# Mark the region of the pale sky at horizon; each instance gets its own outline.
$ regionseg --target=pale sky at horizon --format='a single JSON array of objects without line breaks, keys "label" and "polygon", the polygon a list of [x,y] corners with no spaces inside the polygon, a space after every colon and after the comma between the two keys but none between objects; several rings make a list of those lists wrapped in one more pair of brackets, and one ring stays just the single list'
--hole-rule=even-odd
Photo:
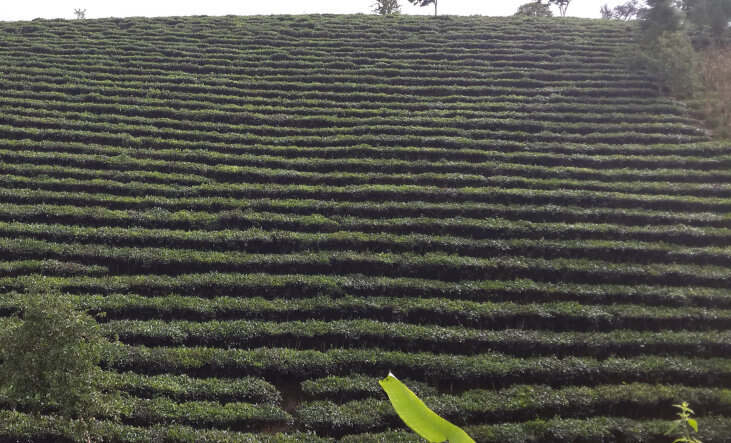
[{"label": "pale sky at horizon", "polygon": [[[357,13],[371,13],[373,0],[200,0],[127,0],[122,2],[103,0],[27,0],[8,2],[0,9],[0,20],[5,21],[60,18],[71,19],[75,8],[87,9],[87,18],[180,16],[199,15],[252,15],[328,13],[350,14]],[[439,0],[439,15],[482,15],[499,16],[512,15],[520,5],[530,0]],[[605,2],[611,6],[625,2],[622,0],[573,0],[566,15],[579,17],[600,18],[599,9]],[[418,8],[413,6],[406,0],[401,0],[403,14],[433,14],[433,7]]]}]

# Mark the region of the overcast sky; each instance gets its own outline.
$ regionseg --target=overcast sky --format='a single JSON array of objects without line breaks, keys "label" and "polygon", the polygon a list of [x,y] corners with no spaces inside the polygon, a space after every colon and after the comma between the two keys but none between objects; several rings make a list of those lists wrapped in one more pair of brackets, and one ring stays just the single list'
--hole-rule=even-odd
[{"label": "overcast sky", "polygon": [[[18,0],[4,1],[0,9],[0,20],[30,20],[34,18],[73,18],[73,9],[78,8],[87,9],[87,18],[146,16],[227,15],[330,13],[369,13],[374,0],[124,0],[120,1],[100,0]],[[520,5],[530,0],[439,0],[440,14],[468,15],[488,15],[493,16],[512,15]],[[623,0],[573,0],[568,12],[572,16],[598,18],[600,6],[606,3],[612,6],[623,2]],[[433,14],[433,7],[418,8],[413,6],[406,0],[401,0],[403,14]]]}]

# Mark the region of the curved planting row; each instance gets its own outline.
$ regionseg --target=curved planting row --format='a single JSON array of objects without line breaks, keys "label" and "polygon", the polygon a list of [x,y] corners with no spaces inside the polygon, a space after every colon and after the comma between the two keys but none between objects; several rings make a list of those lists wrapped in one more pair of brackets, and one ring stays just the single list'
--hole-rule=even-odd
[{"label": "curved planting row", "polygon": [[120,197],[131,197],[143,200],[147,196],[174,202],[187,199],[208,201],[210,207],[216,199],[227,200],[271,199],[275,200],[304,199],[347,202],[408,202],[413,201],[437,203],[457,202],[526,205],[541,205],[596,206],[608,208],[650,209],[683,212],[699,212],[703,211],[726,213],[731,209],[731,198],[661,195],[565,189],[554,190],[510,188],[494,186],[447,188],[432,186],[402,185],[353,185],[343,186],[249,183],[206,183],[195,186],[133,182],[127,183],[113,180],[34,177],[18,175],[0,176],[0,185],[7,189],[29,189],[72,192],[77,194],[80,201],[85,200],[84,195],[89,194],[102,199],[112,199]]},{"label": "curved planting row", "polygon": [[[504,220],[514,223],[510,229],[522,231],[522,236],[528,235],[522,226],[529,226],[531,230],[548,231],[556,228],[541,229],[539,223],[571,223],[559,230],[572,230],[575,224],[594,223],[593,231],[612,229],[604,224],[615,224],[632,227],[640,226],[615,232],[628,236],[633,229],[640,229],[645,235],[652,236],[651,232],[658,231],[666,239],[681,242],[685,239],[706,239],[721,246],[728,233],[727,217],[722,214],[707,212],[682,213],[667,211],[617,208],[587,208],[574,206],[538,205],[519,205],[480,203],[379,202],[344,202],[306,199],[256,199],[240,200],[229,198],[204,199],[194,198],[131,197],[21,188],[0,189],[0,199],[6,206],[6,221],[41,221],[38,215],[41,208],[48,212],[48,221],[62,220],[71,224],[121,226],[160,227],[216,230],[230,227],[234,221],[239,228],[260,227],[269,222],[278,229],[282,229],[281,220],[299,227],[295,230],[303,231],[305,226],[314,224],[323,232],[338,230],[334,218],[346,227],[358,218],[377,218],[382,221],[365,220],[360,222],[358,230],[374,232],[419,232],[420,218],[439,226],[439,231],[446,234],[464,232],[476,233],[481,231],[471,227],[450,229],[446,226],[491,226]],[[409,228],[391,230],[388,225],[405,225]],[[366,228],[373,223],[380,225],[376,230]],[[492,237],[501,231],[487,229]],[[694,227],[713,227],[718,229],[694,229]],[[469,220],[478,218],[492,220]],[[685,240],[693,244],[696,240]]]},{"label": "curved planting row", "polygon": [[175,120],[150,117],[126,117],[115,114],[97,113],[91,116],[85,113],[52,111],[47,105],[41,109],[32,109],[26,102],[20,107],[4,106],[0,108],[7,116],[3,123],[15,123],[11,116],[42,124],[36,126],[48,127],[60,120],[76,121],[79,127],[84,128],[84,122],[92,120],[110,124],[128,125],[129,131],[139,131],[135,125],[205,132],[239,132],[256,133],[257,129],[273,131],[266,126],[276,126],[283,135],[318,135],[327,136],[339,134],[362,133],[366,127],[372,127],[380,133],[396,135],[402,132],[409,135],[466,137],[482,139],[488,130],[508,130],[528,132],[560,132],[584,134],[595,133],[616,133],[628,130],[645,133],[674,133],[680,135],[702,135],[703,131],[694,126],[675,121],[670,123],[617,122],[595,121],[590,121],[591,125],[582,122],[576,123],[581,117],[571,118],[572,122],[566,122],[567,115],[535,115],[541,121],[526,121],[527,115],[511,115],[504,117],[498,114],[492,119],[474,118],[464,122],[453,118],[398,118],[394,119],[378,118],[365,119],[327,118],[315,119],[311,117],[299,118],[294,112],[291,118],[283,119],[278,114],[269,119],[261,116],[231,116],[237,120],[237,125],[222,123],[220,118],[217,122],[186,121],[181,114]]},{"label": "curved planting row", "polygon": [[[157,91],[121,90],[125,95],[101,94],[97,91],[81,94],[83,101],[77,105],[94,106],[100,104],[110,104],[119,105],[121,115],[129,115],[124,110],[124,105],[151,105],[172,107],[182,112],[193,110],[201,112],[218,113],[225,122],[226,116],[243,111],[266,112],[271,109],[286,108],[300,116],[307,113],[305,109],[313,111],[311,115],[323,114],[328,115],[358,115],[378,113],[414,113],[418,112],[434,115],[446,113],[476,117],[482,117],[481,111],[499,113],[513,111],[538,111],[556,113],[566,116],[584,111],[591,114],[606,112],[607,121],[612,121],[611,113],[624,113],[630,117],[634,114],[663,114],[665,118],[687,120],[688,116],[683,115],[683,108],[678,103],[661,100],[631,100],[627,98],[584,100],[556,95],[549,100],[532,100],[514,95],[492,97],[488,100],[464,102],[465,96],[459,101],[431,101],[426,98],[410,97],[410,102],[397,102],[379,103],[374,95],[373,101],[346,101],[344,96],[337,100],[322,97],[306,99],[300,98],[279,98],[275,103],[265,97],[251,96],[226,96],[222,97],[198,94],[177,94],[167,91],[164,97]],[[63,100],[69,101],[70,96],[78,95],[79,89],[70,88],[66,91],[47,84],[48,90],[18,84],[16,89],[5,91],[4,98]],[[211,101],[218,103],[214,110],[210,107]],[[112,91],[106,87],[105,92]]]},{"label": "curved planting row", "polygon": [[[499,175],[489,176],[478,174],[416,172],[390,173],[348,172],[328,173],[279,168],[264,168],[253,166],[186,165],[173,161],[140,160],[81,154],[41,153],[34,151],[4,151],[0,149],[0,158],[5,162],[0,167],[5,174],[21,176],[44,176],[60,178],[87,179],[108,179],[121,182],[142,182],[177,185],[202,185],[214,180],[220,183],[235,183],[245,180],[251,183],[263,183],[342,186],[370,184],[379,185],[418,185],[448,188],[454,188],[498,185],[507,188],[522,188],[543,190],[564,189],[599,191],[635,192],[639,194],[666,194],[672,192],[676,195],[726,197],[731,196],[731,189],[728,185],[713,183],[676,183],[664,181],[617,181],[612,183],[596,180],[557,179]],[[338,161],[326,161],[319,165],[312,161],[311,167],[324,169],[328,163],[337,168]],[[539,176],[544,171],[530,169],[523,174],[537,172]],[[449,165],[442,165],[442,170],[450,170]],[[185,173],[188,169],[202,174]],[[397,162],[383,162],[384,165],[392,165]],[[93,165],[99,169],[88,169]],[[521,170],[517,167],[508,169]]]},{"label": "curved planting row", "polygon": [[[729,401],[727,396],[709,389],[635,383],[619,385],[607,385],[592,387],[569,387],[557,389],[539,385],[519,385],[497,391],[479,390],[465,392],[460,395],[426,396],[425,401],[438,413],[461,426],[489,422],[526,422],[538,415],[560,414],[565,417],[585,417],[604,413],[615,417],[652,418],[652,410],[657,407],[667,407],[683,398],[694,402],[698,413],[705,415],[718,414],[729,409]],[[297,417],[307,429],[314,429],[325,435],[339,436],[364,430],[376,432],[398,425],[400,420],[389,403],[381,399],[367,399],[338,404],[331,401],[312,401],[306,403],[296,411]]]},{"label": "curved planting row", "polygon": [[[88,165],[97,168],[112,165],[120,169],[135,167],[160,171],[177,171],[211,175],[211,180],[234,181],[236,167],[263,167],[312,172],[330,172],[336,169],[343,172],[366,172],[376,169],[382,172],[423,174],[428,173],[455,173],[512,177],[552,178],[557,175],[570,179],[649,182],[667,180],[667,186],[677,186],[682,183],[711,182],[718,187],[725,187],[717,183],[727,180],[730,174],[723,168],[728,147],[711,144],[694,144],[685,148],[693,151],[694,156],[682,156],[683,152],[667,152],[667,145],[653,145],[660,153],[642,152],[638,149],[614,150],[610,148],[596,153],[587,147],[540,144],[535,146],[536,153],[518,154],[519,145],[512,142],[501,143],[492,150],[469,148],[460,149],[373,146],[361,145],[342,147],[308,147],[259,145],[255,148],[227,145],[220,143],[190,143],[184,147],[171,144],[172,149],[114,146],[66,141],[39,140],[32,141],[18,137],[18,140],[5,140],[1,143],[3,160],[10,163],[16,163],[30,157],[41,163],[52,152],[59,160],[61,165],[94,160],[93,155],[102,156],[103,164]],[[721,157],[711,160],[700,158],[701,154]],[[677,170],[680,163],[692,169]]]},{"label": "curved planting row", "polygon": [[731,288],[731,271],[727,266],[651,263],[647,264],[615,263],[600,260],[556,258],[552,259],[502,255],[490,258],[479,258],[441,253],[374,253],[345,250],[334,251],[320,250],[307,253],[256,253],[151,247],[117,247],[100,244],[66,243],[22,238],[18,239],[0,238],[0,251],[18,258],[35,259],[48,258],[86,263],[104,262],[117,273],[124,274],[145,273],[151,270],[170,275],[218,270],[224,272],[265,272],[276,274],[299,272],[306,274],[334,273],[339,274],[360,274],[393,277],[399,276],[436,279],[444,281],[472,280],[482,278],[506,280],[528,278],[549,282],[562,281],[580,283],[594,282],[608,284],[666,284],[672,286],[696,285],[713,288]]}]

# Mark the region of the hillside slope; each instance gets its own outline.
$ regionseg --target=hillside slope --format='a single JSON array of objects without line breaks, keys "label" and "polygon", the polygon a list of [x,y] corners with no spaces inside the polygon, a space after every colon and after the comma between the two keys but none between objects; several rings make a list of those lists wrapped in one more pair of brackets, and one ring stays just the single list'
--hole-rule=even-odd
[{"label": "hillside slope", "polygon": [[[282,431],[293,441],[339,438],[352,441],[410,441],[375,381],[391,370],[425,397],[427,403],[482,441],[669,441],[663,434],[676,402],[687,399],[698,413],[704,443],[731,441],[731,295],[731,144],[711,143],[678,103],[659,97],[648,79],[625,71],[617,56],[632,49],[627,25],[600,21],[462,17],[278,16],[270,17],[210,17],[0,23],[0,290],[21,291],[39,272],[85,309],[107,312],[103,330],[119,339],[105,358],[109,387],[131,393],[121,426],[101,420],[95,432],[109,439],[148,441],[155,435],[188,440],[262,440]],[[0,438],[55,439],[62,432],[53,420],[0,411]]]}]

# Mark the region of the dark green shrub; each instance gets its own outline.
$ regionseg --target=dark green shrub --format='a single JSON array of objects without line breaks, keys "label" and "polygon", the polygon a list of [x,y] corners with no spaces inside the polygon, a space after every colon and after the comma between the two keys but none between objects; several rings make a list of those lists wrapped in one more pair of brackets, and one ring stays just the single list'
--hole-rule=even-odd
[{"label": "dark green shrub", "polygon": [[653,44],[664,32],[675,32],[681,30],[683,14],[675,7],[672,0],[646,0],[647,8],[643,9],[640,14],[640,21],[642,40],[644,44]]},{"label": "dark green shrub", "polygon": [[[668,30],[661,33],[646,43],[641,54],[637,57],[636,61],[640,67],[648,72],[657,82],[663,92],[679,98],[689,98],[697,91],[698,85],[698,63],[695,51],[689,37],[684,31]],[[652,29],[651,33],[657,32]]]},{"label": "dark green shrub", "polygon": [[0,391],[10,405],[38,414],[42,412],[53,411],[64,417],[85,417],[97,413],[112,416],[112,411],[105,410],[107,405],[101,400],[98,384],[101,375],[100,362],[105,341],[98,323],[86,313],[76,310],[71,300],[57,293],[38,289],[19,295],[21,321],[14,326],[5,329],[0,335]]}]

